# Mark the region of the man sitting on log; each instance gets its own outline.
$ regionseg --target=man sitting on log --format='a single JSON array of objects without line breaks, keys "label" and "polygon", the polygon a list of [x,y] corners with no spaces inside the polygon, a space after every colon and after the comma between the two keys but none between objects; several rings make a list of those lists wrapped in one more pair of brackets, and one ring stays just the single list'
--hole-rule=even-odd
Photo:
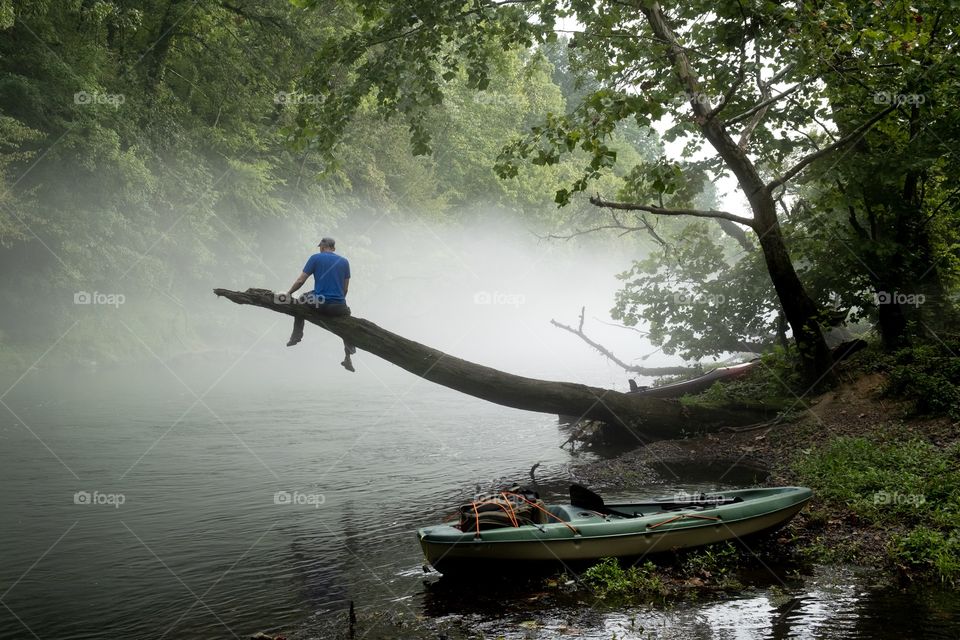
[{"label": "man sitting on log", "polygon": [[[300,275],[295,281],[287,293],[288,298],[292,298],[293,294],[302,287],[311,274],[314,278],[314,289],[300,297],[300,302],[311,305],[327,316],[345,316],[351,313],[345,299],[347,294],[350,276],[350,267],[347,259],[335,253],[335,239],[325,236],[319,244],[320,251],[309,258]],[[287,344],[288,348],[302,341],[305,322],[304,317],[296,317],[292,334]],[[356,348],[344,339],[345,360],[340,364],[349,371],[355,371],[350,357],[356,352]]]}]

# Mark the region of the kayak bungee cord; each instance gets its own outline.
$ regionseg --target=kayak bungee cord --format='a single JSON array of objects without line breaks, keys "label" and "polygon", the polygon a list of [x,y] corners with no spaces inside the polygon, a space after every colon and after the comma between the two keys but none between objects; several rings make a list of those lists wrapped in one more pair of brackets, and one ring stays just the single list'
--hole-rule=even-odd
[{"label": "kayak bungee cord", "polygon": [[683,513],[685,514],[679,514],[675,516],[654,524],[647,525],[647,529],[654,529],[662,525],[674,522],[675,521],[686,518],[694,518],[698,519],[719,521],[722,518],[713,516],[707,516],[695,514]]},{"label": "kayak bungee cord", "polygon": [[581,535],[578,529],[558,516],[554,514],[536,502],[530,500],[521,494],[503,491],[498,494],[502,501],[496,497],[471,501],[470,506],[474,512],[475,530],[475,538],[481,538],[479,507],[491,504],[505,513],[511,527],[516,528],[521,527],[520,516],[515,512],[514,504],[517,500],[521,501],[535,508],[564,525],[576,535]]},{"label": "kayak bungee cord", "polygon": [[552,517],[566,526],[576,535],[580,535],[580,533],[577,529],[561,518],[557,516],[537,503],[531,501],[526,498],[523,495],[509,492],[501,492],[501,495],[512,495],[517,497],[527,503],[543,512],[549,516]]}]

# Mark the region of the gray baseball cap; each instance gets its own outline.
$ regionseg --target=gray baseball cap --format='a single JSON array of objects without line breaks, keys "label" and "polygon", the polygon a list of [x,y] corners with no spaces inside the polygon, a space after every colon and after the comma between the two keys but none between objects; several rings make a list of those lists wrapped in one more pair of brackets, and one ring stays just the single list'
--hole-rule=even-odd
[{"label": "gray baseball cap", "polygon": [[318,245],[320,247],[327,247],[331,249],[335,249],[335,240],[330,237],[323,237]]}]

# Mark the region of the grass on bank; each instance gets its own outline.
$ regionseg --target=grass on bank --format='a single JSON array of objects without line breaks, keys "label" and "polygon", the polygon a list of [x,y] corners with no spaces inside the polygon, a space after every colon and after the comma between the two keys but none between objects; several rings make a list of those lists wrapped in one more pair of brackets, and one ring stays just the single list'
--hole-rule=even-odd
[{"label": "grass on bank", "polygon": [[[829,437],[818,449],[796,460],[793,466],[800,482],[813,488],[824,512],[812,516],[826,520],[843,508],[874,528],[889,530],[889,541],[886,552],[892,564],[914,577],[929,577],[950,584],[960,584],[960,440],[941,448],[916,435],[891,430],[874,432],[865,437]],[[875,343],[842,364],[843,377],[879,373],[885,377],[883,396],[908,402],[904,418],[945,416],[955,422],[960,421],[960,337],[942,336],[893,351],[885,351]],[[715,386],[687,402],[718,405],[764,406],[782,411],[791,405],[791,391],[802,395],[804,391],[792,351],[779,349],[763,357],[761,365],[748,377]],[[824,549],[824,559],[838,560],[850,555],[858,542],[855,537]]]},{"label": "grass on bank", "polygon": [[891,562],[913,574],[931,577],[945,583],[956,584],[960,581],[960,442],[941,449],[917,437],[906,439],[892,433],[878,433],[870,437],[840,437],[829,441],[820,448],[797,460],[794,468],[801,482],[811,487],[826,509],[845,509],[872,526],[893,530],[886,552]]},{"label": "grass on bank", "polygon": [[731,542],[725,542],[683,552],[677,555],[672,562],[656,564],[650,561],[625,568],[616,558],[605,558],[587,569],[580,577],[581,581],[596,597],[608,600],[621,601],[661,599],[680,596],[695,597],[698,590],[719,590],[740,589],[744,586],[738,580],[738,571],[745,560],[744,551]]}]

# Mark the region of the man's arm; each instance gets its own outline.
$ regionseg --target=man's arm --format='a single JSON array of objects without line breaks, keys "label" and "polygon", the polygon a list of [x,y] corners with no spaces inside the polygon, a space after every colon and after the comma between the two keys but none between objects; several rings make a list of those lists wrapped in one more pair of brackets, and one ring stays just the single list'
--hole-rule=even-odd
[{"label": "man's arm", "polygon": [[349,277],[344,279],[344,283],[343,288],[344,292],[344,296],[346,296],[348,291],[350,279]]},{"label": "man's arm", "polygon": [[309,274],[305,272],[302,272],[295,281],[287,293],[288,296],[292,296],[295,292],[301,288],[308,278]]}]

